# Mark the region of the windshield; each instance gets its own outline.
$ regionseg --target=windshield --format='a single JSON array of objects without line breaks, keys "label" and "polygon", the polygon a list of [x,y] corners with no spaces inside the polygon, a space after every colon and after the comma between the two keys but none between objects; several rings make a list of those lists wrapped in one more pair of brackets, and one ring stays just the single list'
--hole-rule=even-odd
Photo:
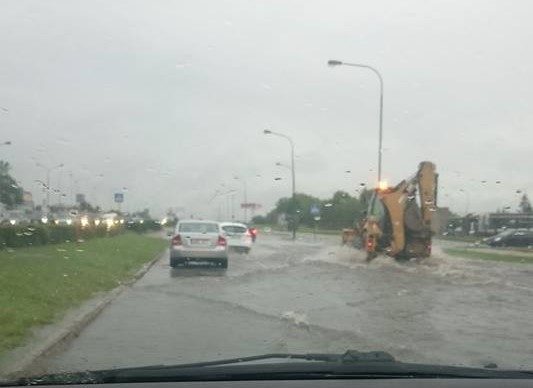
[{"label": "windshield", "polygon": [[237,234],[242,234],[246,233],[247,229],[246,227],[238,226],[230,226],[226,225],[228,226],[223,226],[222,228],[225,232]]},{"label": "windshield", "polygon": [[269,354],[384,352],[405,363],[533,370],[533,184],[531,165],[533,137],[533,5],[532,1],[342,0],[182,0],[178,1],[128,0],[1,0],[0,15],[0,376],[204,362]]}]

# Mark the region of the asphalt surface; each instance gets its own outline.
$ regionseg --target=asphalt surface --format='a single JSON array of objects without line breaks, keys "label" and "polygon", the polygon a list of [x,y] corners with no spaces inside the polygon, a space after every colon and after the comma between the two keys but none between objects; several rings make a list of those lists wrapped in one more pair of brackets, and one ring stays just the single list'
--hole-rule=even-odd
[{"label": "asphalt surface", "polygon": [[401,361],[477,366],[493,362],[502,367],[533,369],[533,265],[474,260],[448,257],[436,247],[432,258],[420,262],[396,263],[391,258],[381,257],[366,265],[362,253],[339,245],[340,237],[322,236],[315,241],[308,235],[293,243],[285,236],[261,234],[249,255],[232,254],[227,272],[202,269],[172,270],[165,256],[140,280],[108,306],[79,336],[52,355],[38,369],[53,372],[161,364],[175,364],[278,352],[343,352],[348,349],[388,351]]}]

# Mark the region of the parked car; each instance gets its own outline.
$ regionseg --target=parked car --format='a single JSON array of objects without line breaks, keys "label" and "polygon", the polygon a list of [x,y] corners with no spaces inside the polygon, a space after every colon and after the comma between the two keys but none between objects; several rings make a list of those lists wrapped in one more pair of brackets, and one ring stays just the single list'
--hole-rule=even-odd
[{"label": "parked car", "polygon": [[222,268],[228,268],[228,250],[226,237],[223,234],[220,224],[214,221],[184,220],[177,223],[171,242],[170,251],[170,267],[182,267],[192,265],[207,265]]},{"label": "parked car", "polygon": [[505,231],[494,236],[489,237],[483,240],[487,244],[491,246],[514,246],[518,247],[523,246],[533,246],[533,231],[522,229],[509,229]]},{"label": "parked car", "polygon": [[253,243],[253,238],[251,233],[249,229],[246,225],[239,223],[235,223],[225,222],[220,224],[223,232],[227,239],[229,248],[236,251],[247,253],[250,251]]}]

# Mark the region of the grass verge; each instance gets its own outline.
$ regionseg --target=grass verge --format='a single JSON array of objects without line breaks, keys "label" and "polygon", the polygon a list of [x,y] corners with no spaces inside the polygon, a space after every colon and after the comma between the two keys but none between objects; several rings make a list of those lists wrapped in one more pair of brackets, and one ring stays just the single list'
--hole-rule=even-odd
[{"label": "grass verge", "polygon": [[165,240],[132,233],[127,233],[119,236],[108,238],[97,238],[79,244],[67,243],[9,250],[0,252],[0,354],[21,344],[34,326],[51,323],[58,318],[68,309],[91,297],[95,292],[112,290],[124,281],[131,278],[142,265],[150,260],[168,244]]},{"label": "grass verge", "polygon": [[483,237],[475,236],[449,236],[439,235],[434,237],[440,240],[454,241],[463,242],[467,242],[474,243],[479,241],[483,239]]},{"label": "grass verge", "polygon": [[511,254],[507,255],[503,253],[495,253],[476,251],[475,249],[453,248],[444,248],[443,251],[447,254],[453,256],[457,256],[476,259],[487,260],[500,261],[505,262],[533,264],[533,256],[520,255],[520,256]]}]

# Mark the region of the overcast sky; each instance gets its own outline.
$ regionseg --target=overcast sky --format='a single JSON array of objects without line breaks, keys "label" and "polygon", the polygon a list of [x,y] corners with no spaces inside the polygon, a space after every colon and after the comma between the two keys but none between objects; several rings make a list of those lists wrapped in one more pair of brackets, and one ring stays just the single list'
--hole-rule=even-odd
[{"label": "overcast sky", "polygon": [[64,162],[64,167],[52,173],[52,184],[67,192],[84,192],[90,202],[111,207],[114,192],[125,191],[124,209],[150,208],[157,215],[172,207],[184,207],[186,213],[214,217],[226,203],[223,198],[208,201],[222,185],[239,190],[235,202],[242,201],[242,186],[235,176],[247,181],[248,199],[269,209],[279,197],[291,194],[289,170],[275,166],[276,162],[289,163],[289,147],[283,139],[262,134],[265,127],[291,135],[296,145],[297,190],[326,198],[339,188],[354,194],[360,183],[374,184],[377,161],[378,80],[368,69],[325,66],[328,58],[370,64],[381,70],[385,84],[383,176],[392,184],[412,174],[421,160],[434,160],[440,173],[440,204],[456,211],[488,211],[518,203],[517,189],[533,190],[531,162],[533,151],[533,49],[532,1],[526,1],[288,1],[107,1],[2,1],[0,5],[0,141],[11,140],[13,145],[0,147],[0,158],[11,162],[14,176],[42,202],[36,179],[44,179],[46,173],[35,161],[52,167]]}]

